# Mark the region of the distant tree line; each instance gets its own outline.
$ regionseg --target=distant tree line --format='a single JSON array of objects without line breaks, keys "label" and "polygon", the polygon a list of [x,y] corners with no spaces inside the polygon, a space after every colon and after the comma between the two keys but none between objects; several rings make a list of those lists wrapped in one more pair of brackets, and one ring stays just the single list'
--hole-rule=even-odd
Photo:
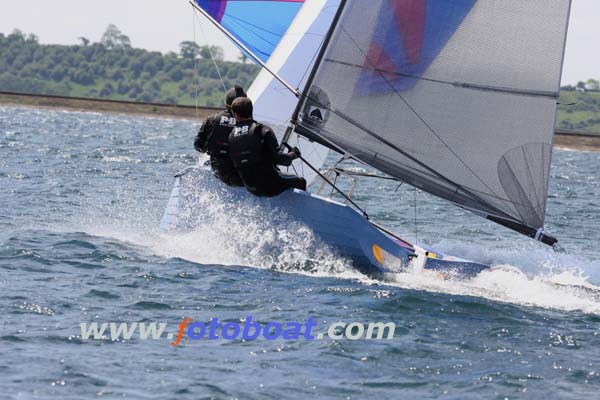
[{"label": "distant tree line", "polygon": [[561,93],[559,102],[558,123],[557,121],[558,128],[575,131],[600,133],[600,81],[594,79],[590,79],[586,82],[581,81],[574,85],[569,85],[561,87]]},{"label": "distant tree line", "polygon": [[[129,38],[113,25],[109,25],[100,41],[96,44],[84,37],[79,38],[80,44],[69,46],[40,44],[37,36],[16,30],[8,35],[0,34],[0,90],[38,94],[47,94],[173,104],[201,105],[218,106],[223,103],[223,87],[212,59],[216,60],[227,87],[237,84],[248,87],[258,72],[258,68],[241,55],[238,62],[223,62],[223,49],[217,46],[200,46],[192,41],[181,42],[179,53],[171,52],[166,54],[133,48]],[[558,128],[571,130],[600,132],[600,81],[593,79],[562,87],[558,117]]]},{"label": "distant tree line", "polygon": [[594,79],[590,79],[586,82],[580,81],[575,85],[570,85],[562,86],[560,90],[569,91],[577,91],[584,92],[588,91],[593,92],[600,92],[600,81]]},{"label": "distant tree line", "polygon": [[69,46],[40,44],[38,38],[32,34],[26,35],[17,29],[8,35],[0,34],[0,90],[20,92],[176,104],[195,104],[197,99],[200,105],[217,106],[223,103],[223,88],[217,71],[211,58],[215,58],[227,87],[237,84],[247,87],[255,78],[258,68],[253,64],[245,64],[245,58],[240,58],[241,63],[223,61],[223,50],[217,46],[199,46],[194,42],[181,42],[179,54],[172,52],[164,54],[131,47],[130,39],[114,25],[109,25],[99,43],[93,43],[85,37],[79,38],[81,44]]}]

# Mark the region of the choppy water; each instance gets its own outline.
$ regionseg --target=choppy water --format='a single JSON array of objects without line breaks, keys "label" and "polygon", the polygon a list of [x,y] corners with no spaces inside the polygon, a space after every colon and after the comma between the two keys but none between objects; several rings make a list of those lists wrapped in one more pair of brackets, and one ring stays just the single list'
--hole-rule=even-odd
[{"label": "choppy water", "polygon": [[[600,387],[600,201],[600,154],[562,151],[555,152],[547,221],[548,229],[562,239],[563,252],[557,253],[411,189],[380,182],[364,182],[355,196],[374,218],[411,239],[415,239],[414,200],[418,202],[417,240],[453,254],[500,266],[470,282],[444,282],[430,277],[401,274],[380,282],[371,280],[294,232],[262,232],[253,227],[222,223],[182,237],[164,237],[156,230],[170,191],[173,172],[196,162],[191,145],[195,130],[193,122],[88,113],[64,112],[0,106],[0,349],[0,398],[216,398],[529,398],[597,398]],[[322,341],[186,342],[174,349],[165,341],[82,341],[79,322],[161,321],[176,326],[184,316],[207,322],[212,317],[236,322],[249,314],[262,321],[303,321],[312,316],[323,326],[337,320],[366,322],[393,321],[398,325],[394,341]],[[282,243],[286,256],[266,254],[260,244],[275,237]],[[310,252],[319,262],[308,269],[299,266]]]}]

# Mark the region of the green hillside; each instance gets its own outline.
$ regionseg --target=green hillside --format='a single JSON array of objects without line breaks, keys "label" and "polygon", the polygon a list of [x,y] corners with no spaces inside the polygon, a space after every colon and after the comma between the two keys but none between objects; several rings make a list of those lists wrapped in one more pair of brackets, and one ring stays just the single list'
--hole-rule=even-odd
[{"label": "green hillside", "polygon": [[[194,105],[197,97],[199,105],[220,106],[223,100],[223,87],[211,57],[218,61],[220,71],[227,87],[237,84],[248,87],[260,69],[252,63],[222,62],[223,52],[218,46],[201,47],[192,42],[181,42],[179,53],[164,54],[131,47],[129,38],[111,24],[99,43],[91,43],[85,38],[80,38],[81,44],[70,46],[40,44],[35,35],[26,35],[17,30],[8,35],[0,34],[0,91],[7,91],[160,103],[188,105]],[[561,93],[557,127],[561,129],[588,132],[600,132],[600,82],[590,79],[587,83],[581,82],[574,86],[563,87]]]},{"label": "green hillside", "polygon": [[[216,59],[222,59],[223,50],[217,47],[200,47],[192,42],[182,42],[180,54],[172,53],[164,54],[133,48],[129,45],[129,38],[110,25],[100,43],[92,43],[81,37],[81,46],[41,45],[35,35],[25,35],[18,30],[8,35],[0,34],[0,91],[7,91],[161,103],[194,105],[197,97],[199,105],[218,106],[223,103],[223,87],[217,71],[211,59],[211,52]],[[255,65],[220,61],[219,68],[227,87],[237,83],[247,87],[254,79],[259,70]]]},{"label": "green hillside", "polygon": [[569,87],[565,87],[561,92],[557,126],[560,129],[572,130],[575,131],[600,133],[600,91],[593,91],[579,92]]}]

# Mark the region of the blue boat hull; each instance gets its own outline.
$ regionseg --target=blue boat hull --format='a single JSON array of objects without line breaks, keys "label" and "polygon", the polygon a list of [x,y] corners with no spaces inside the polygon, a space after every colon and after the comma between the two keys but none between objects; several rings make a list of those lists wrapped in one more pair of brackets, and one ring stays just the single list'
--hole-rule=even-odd
[{"label": "blue boat hull", "polygon": [[172,232],[183,233],[193,231],[200,224],[210,223],[210,214],[204,212],[199,205],[199,196],[213,196],[213,201],[222,203],[233,209],[259,209],[269,213],[272,209],[287,217],[283,220],[279,219],[272,223],[283,224],[298,222],[310,228],[318,239],[343,257],[352,261],[353,266],[365,273],[372,275],[422,270],[435,272],[444,278],[451,276],[471,277],[488,268],[487,265],[465,260],[424,249],[384,233],[351,207],[311,193],[298,190],[289,190],[274,198],[259,198],[252,195],[243,188],[232,188],[225,185],[212,175],[210,170],[200,167],[190,167],[176,175],[176,181],[161,223],[161,231],[165,233]]}]

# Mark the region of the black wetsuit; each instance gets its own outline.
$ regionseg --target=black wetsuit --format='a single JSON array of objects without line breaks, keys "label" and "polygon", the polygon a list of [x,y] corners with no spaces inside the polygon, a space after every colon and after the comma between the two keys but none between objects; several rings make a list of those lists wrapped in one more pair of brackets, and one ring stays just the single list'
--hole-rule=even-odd
[{"label": "black wetsuit", "polygon": [[209,116],[202,125],[194,142],[194,146],[197,151],[207,153],[210,157],[210,164],[214,174],[227,185],[240,187],[244,185],[229,155],[229,146],[228,142],[229,136],[235,126],[235,120],[230,110],[226,110]]},{"label": "black wetsuit", "polygon": [[296,157],[293,153],[285,153],[281,151],[274,133],[271,128],[253,121],[247,121],[237,125],[229,137],[230,155],[234,165],[238,171],[247,189],[252,193],[258,196],[273,197],[290,188],[306,190],[306,179],[292,175],[284,175],[277,169],[276,165],[289,166]]}]

